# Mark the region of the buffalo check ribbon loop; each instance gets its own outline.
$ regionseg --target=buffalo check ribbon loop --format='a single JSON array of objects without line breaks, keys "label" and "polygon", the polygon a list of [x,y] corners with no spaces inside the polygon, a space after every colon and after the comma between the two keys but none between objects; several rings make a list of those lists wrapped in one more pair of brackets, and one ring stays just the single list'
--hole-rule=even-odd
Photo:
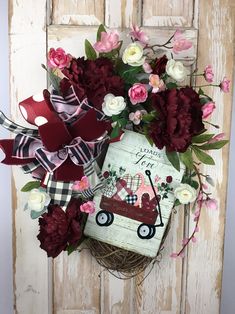
[{"label": "buffalo check ribbon loop", "polygon": [[91,162],[97,158],[101,152],[107,140],[107,136],[99,140],[89,141],[85,141],[80,137],[74,138],[71,143],[56,151],[52,152],[46,149],[41,140],[30,137],[22,134],[18,134],[15,139],[14,144],[13,153],[14,157],[24,159],[32,158],[36,158],[46,171],[52,173],[65,162],[67,158],[70,158],[75,165],[79,166],[83,166]]}]

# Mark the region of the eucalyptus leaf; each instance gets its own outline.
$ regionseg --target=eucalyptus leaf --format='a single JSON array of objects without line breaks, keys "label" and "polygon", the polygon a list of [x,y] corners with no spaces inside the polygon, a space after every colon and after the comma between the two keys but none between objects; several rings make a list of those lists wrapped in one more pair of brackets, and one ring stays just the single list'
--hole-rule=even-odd
[{"label": "eucalyptus leaf", "polygon": [[195,154],[199,161],[200,161],[205,164],[211,165],[215,165],[215,163],[212,157],[205,153],[206,152],[201,151],[199,147],[195,146],[192,146],[192,148]]},{"label": "eucalyptus leaf", "polygon": [[183,153],[179,153],[180,160],[181,160],[188,169],[192,170],[193,168],[193,159],[192,154],[190,149],[188,147],[187,151],[186,151]]},{"label": "eucalyptus leaf", "polygon": [[97,57],[96,51],[95,50],[89,41],[86,38],[85,43],[85,52],[87,59],[91,60],[95,60]]},{"label": "eucalyptus leaf", "polygon": [[177,152],[167,152],[166,150],[166,155],[168,159],[173,166],[176,170],[180,171],[180,162],[179,157]]},{"label": "eucalyptus leaf", "polygon": [[40,181],[31,181],[27,183],[21,188],[22,193],[23,192],[28,192],[32,190],[32,189],[36,189],[40,187]]}]

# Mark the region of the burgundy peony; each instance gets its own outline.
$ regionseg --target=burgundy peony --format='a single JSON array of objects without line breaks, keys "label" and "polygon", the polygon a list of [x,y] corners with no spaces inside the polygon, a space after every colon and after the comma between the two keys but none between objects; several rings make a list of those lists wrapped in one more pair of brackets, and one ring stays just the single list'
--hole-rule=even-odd
[{"label": "burgundy peony", "polygon": [[199,96],[190,86],[185,88],[167,90],[156,94],[152,94],[152,107],[157,111],[158,115],[156,119],[150,124],[149,131],[149,135],[160,150],[165,147],[168,152],[176,151],[178,152],[182,152],[186,151],[191,142],[193,136],[201,132],[204,128],[202,121],[202,106],[200,103]]},{"label": "burgundy peony", "polygon": [[61,81],[61,89],[64,93],[68,87],[68,82],[74,86],[78,97],[80,100],[87,97],[89,102],[97,109],[101,109],[104,98],[106,94],[110,93],[116,96],[124,96],[124,83],[122,79],[114,73],[114,68],[112,63],[109,59],[101,57],[101,58],[94,60],[85,60],[84,58],[72,59],[70,67],[63,70],[63,74],[67,77]]},{"label": "burgundy peony", "polygon": [[39,233],[37,237],[41,244],[39,246],[47,252],[48,257],[57,257],[62,251],[66,249],[68,245],[76,246],[81,238],[82,235],[81,224],[83,217],[83,215],[80,210],[81,201],[76,199],[72,199],[67,207],[66,212],[58,205],[50,205],[48,208],[48,212],[43,214],[41,218],[39,218],[39,224],[40,228]]},{"label": "burgundy peony", "polygon": [[159,58],[156,58],[154,65],[152,66],[153,70],[152,74],[158,74],[160,76],[164,73],[165,73],[166,66],[168,59],[166,56],[166,55],[163,56]]}]

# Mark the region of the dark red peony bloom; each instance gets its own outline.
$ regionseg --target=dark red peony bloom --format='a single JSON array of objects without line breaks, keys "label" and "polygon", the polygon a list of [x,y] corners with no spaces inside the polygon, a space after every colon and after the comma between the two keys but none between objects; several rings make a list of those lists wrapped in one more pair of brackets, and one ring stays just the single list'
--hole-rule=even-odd
[{"label": "dark red peony bloom", "polygon": [[152,65],[153,70],[152,74],[156,74],[160,76],[164,73],[165,73],[166,65],[168,60],[166,56],[166,55],[163,56],[159,58],[156,58],[156,59],[153,66]]},{"label": "dark red peony bloom", "polygon": [[80,211],[81,202],[76,199],[72,199],[69,204],[65,212],[59,205],[50,205],[48,208],[48,212],[43,214],[41,218],[39,218],[39,224],[40,228],[39,233],[37,237],[41,244],[39,246],[47,252],[48,257],[57,257],[62,251],[66,249],[68,245],[72,245],[76,246],[81,238],[82,234],[81,225],[83,215]]},{"label": "dark red peony bloom", "polygon": [[77,95],[79,99],[83,99],[87,97],[89,102],[97,109],[101,109],[105,94],[111,93],[117,96],[124,96],[124,83],[122,79],[114,73],[114,68],[112,62],[107,58],[102,58],[94,60],[85,60],[84,58],[72,59],[70,66],[71,67],[63,69],[63,73],[67,78],[62,79],[61,84],[60,82],[62,92],[65,92],[68,87],[68,82],[74,86]]},{"label": "dark red peony bloom", "polygon": [[186,151],[191,142],[193,136],[201,132],[204,128],[202,121],[202,111],[199,96],[192,88],[188,87],[184,88],[167,90],[159,93],[152,94],[152,107],[157,111],[158,115],[156,119],[150,124],[149,131],[149,135],[160,150],[165,147],[168,152],[176,151],[178,152],[182,152]]}]

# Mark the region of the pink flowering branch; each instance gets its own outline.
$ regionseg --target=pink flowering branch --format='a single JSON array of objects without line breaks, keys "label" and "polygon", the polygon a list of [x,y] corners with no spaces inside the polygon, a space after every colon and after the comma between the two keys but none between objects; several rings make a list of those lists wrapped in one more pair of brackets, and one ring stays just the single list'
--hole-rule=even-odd
[{"label": "pink flowering branch", "polygon": [[198,170],[196,166],[194,166],[195,171],[197,175],[199,183],[199,191],[197,199],[194,204],[194,206],[198,205],[198,207],[194,215],[195,215],[194,221],[196,222],[194,229],[190,237],[188,238],[183,239],[182,243],[183,245],[181,250],[177,253],[172,253],[171,256],[172,258],[183,257],[185,256],[183,254],[185,249],[191,241],[194,243],[196,242],[195,233],[199,231],[199,226],[198,228],[203,202],[202,195],[204,192],[203,184],[201,179],[201,175]]}]

